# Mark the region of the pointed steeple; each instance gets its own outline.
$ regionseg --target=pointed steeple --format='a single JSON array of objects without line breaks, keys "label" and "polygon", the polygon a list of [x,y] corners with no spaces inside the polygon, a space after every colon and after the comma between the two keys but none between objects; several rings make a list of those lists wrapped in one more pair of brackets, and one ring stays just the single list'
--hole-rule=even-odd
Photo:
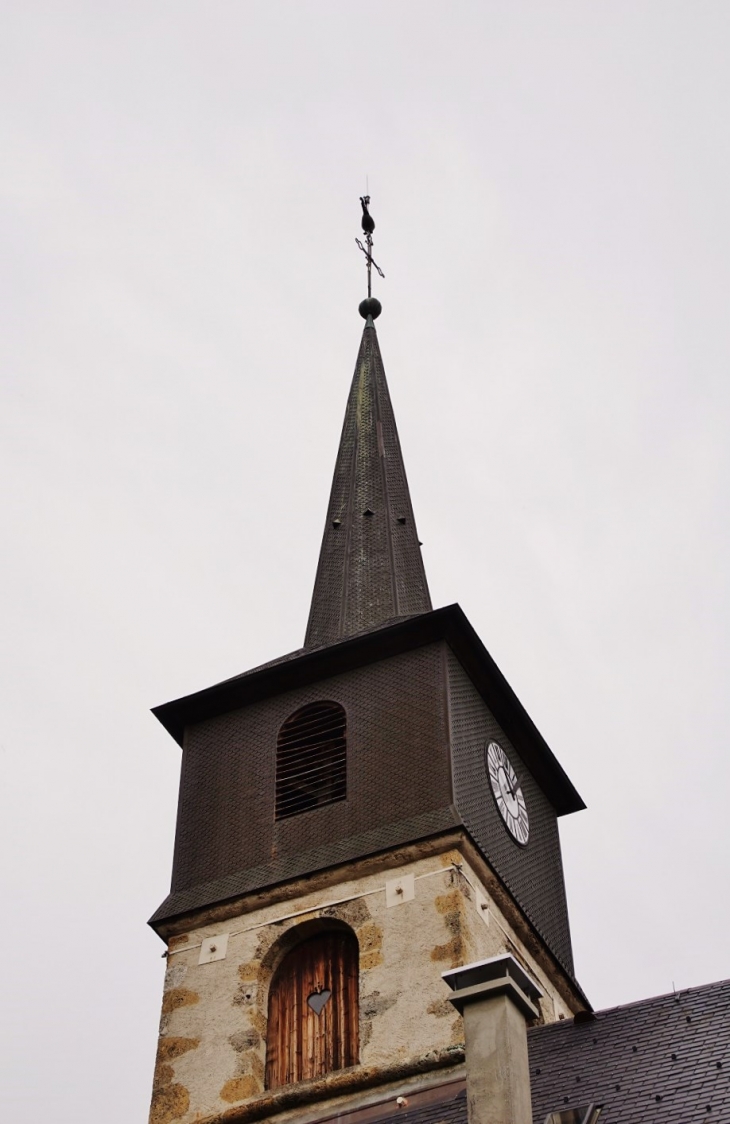
[{"label": "pointed steeple", "polygon": [[347,406],[339,448],[305,640],[305,648],[329,644],[393,620],[431,611],[430,599],[397,430],[372,314],[378,316],[380,303],[371,298],[360,309],[367,316]]}]

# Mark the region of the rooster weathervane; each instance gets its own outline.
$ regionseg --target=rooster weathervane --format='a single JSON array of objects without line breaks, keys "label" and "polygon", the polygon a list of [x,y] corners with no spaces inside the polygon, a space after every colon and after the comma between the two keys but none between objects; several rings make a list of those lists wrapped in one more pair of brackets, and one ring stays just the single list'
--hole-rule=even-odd
[{"label": "rooster weathervane", "polygon": [[380,314],[381,308],[380,303],[372,297],[372,268],[374,267],[380,277],[384,279],[384,274],[372,256],[373,239],[372,235],[375,228],[375,223],[369,211],[370,195],[360,197],[362,209],[361,225],[365,236],[365,246],[358,237],[355,242],[365,256],[367,272],[367,290],[368,294],[367,301],[363,301],[360,306],[360,311],[364,318],[370,316],[374,318]]}]

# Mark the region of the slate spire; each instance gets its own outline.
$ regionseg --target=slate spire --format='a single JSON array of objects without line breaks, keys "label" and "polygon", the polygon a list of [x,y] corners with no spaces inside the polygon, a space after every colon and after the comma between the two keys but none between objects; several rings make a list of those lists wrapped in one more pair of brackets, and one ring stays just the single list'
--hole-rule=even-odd
[{"label": "slate spire", "polygon": [[398,435],[373,318],[380,310],[379,302],[372,300],[373,307],[360,310],[367,317],[349,396],[336,464],[305,641],[305,648],[329,644],[394,620],[431,611],[430,599]]}]

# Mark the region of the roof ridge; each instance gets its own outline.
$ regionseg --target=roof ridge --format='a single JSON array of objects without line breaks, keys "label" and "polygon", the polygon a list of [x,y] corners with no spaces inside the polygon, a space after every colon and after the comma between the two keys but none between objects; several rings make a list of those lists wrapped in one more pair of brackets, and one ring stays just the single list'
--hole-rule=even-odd
[{"label": "roof ridge", "polygon": [[[724,987],[730,987],[730,978],[720,980],[671,992],[667,992],[622,1004],[617,1004],[611,1007],[594,1010],[595,1019],[599,1020],[603,1016],[610,1015],[616,1012],[631,1010],[656,1004],[666,1000],[674,999],[678,1001],[683,997],[713,990],[720,990]],[[560,1028],[574,1027],[574,1019],[569,1019],[530,1028],[528,1033],[543,1032]],[[595,1020],[591,1020],[583,1025],[589,1026]]]}]

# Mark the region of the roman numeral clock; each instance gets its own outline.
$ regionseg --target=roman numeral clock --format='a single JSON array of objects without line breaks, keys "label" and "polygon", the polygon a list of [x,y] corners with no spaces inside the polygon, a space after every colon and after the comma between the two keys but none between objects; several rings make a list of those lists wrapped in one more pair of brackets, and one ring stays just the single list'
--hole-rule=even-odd
[{"label": "roman numeral clock", "polygon": [[525,798],[517,776],[505,752],[497,742],[491,741],[485,751],[485,762],[490,781],[492,792],[499,812],[508,830],[518,844],[525,847],[529,838],[529,821]]}]

